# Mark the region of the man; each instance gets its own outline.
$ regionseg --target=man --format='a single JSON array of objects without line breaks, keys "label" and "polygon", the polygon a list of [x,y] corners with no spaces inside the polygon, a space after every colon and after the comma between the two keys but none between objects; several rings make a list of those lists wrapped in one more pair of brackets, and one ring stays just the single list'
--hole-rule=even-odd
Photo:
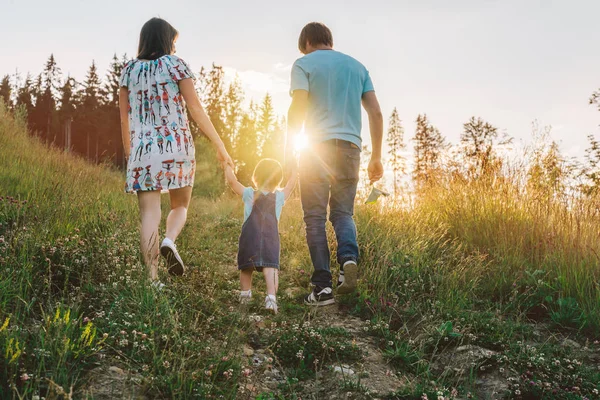
[{"label": "man", "polygon": [[[361,102],[368,115],[373,153],[367,170],[372,184],[382,178],[383,172],[381,157],[383,130],[383,118],[368,71],[361,63],[349,56],[333,50],[333,38],[330,29],[321,23],[310,23],[303,28],[297,45],[304,56],[294,63],[291,74],[291,90],[292,102],[288,114],[288,140],[300,133],[303,126],[311,147],[300,155],[300,180],[301,198],[306,226],[306,235],[314,270],[311,281],[315,289],[304,298],[305,304],[320,306],[334,303],[330,265],[330,255],[325,228],[328,204],[330,209],[329,219],[334,228],[338,245],[337,260],[340,266],[340,275],[337,288],[339,295],[354,292],[357,280],[359,252],[353,213],[360,166],[361,136]],[[287,139],[285,159],[289,159],[292,149]]]}]

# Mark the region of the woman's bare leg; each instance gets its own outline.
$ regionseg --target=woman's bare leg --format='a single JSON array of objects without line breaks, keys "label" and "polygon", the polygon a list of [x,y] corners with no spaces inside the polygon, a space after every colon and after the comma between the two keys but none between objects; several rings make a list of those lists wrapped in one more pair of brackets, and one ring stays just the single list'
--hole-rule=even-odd
[{"label": "woman's bare leg", "polygon": [[169,213],[166,224],[166,237],[174,242],[185,225],[187,217],[187,210],[191,199],[192,187],[184,187],[184,188],[169,190],[171,211]]},{"label": "woman's bare leg", "polygon": [[141,249],[144,259],[145,264],[149,270],[151,280],[158,280],[158,231],[161,218],[160,195],[160,191],[138,191],[138,201],[140,212],[141,225],[140,236],[140,241]]}]

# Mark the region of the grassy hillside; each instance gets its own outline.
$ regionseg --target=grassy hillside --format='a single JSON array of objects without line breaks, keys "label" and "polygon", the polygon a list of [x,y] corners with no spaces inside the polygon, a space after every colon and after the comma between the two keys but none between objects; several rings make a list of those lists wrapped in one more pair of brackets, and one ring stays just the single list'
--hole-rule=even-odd
[{"label": "grassy hillside", "polygon": [[[336,306],[308,311],[298,299],[308,289],[311,266],[305,243],[299,200],[291,199],[281,219],[282,263],[279,315],[272,317],[260,310],[264,286],[257,276],[254,303],[243,309],[237,303],[235,257],[242,213],[240,202],[225,195],[215,200],[194,196],[180,246],[191,272],[183,279],[164,278],[168,285],[161,293],[149,288],[139,259],[136,198],[122,193],[122,174],[47,148],[28,136],[23,123],[0,107],[0,358],[0,398],[203,398],[423,398],[547,398],[570,399],[599,397],[600,305],[597,216],[527,198],[510,184],[454,185],[424,194],[414,207],[399,208],[392,205],[356,206],[362,256],[362,277],[357,295],[339,298]],[[196,194],[216,186],[205,163],[205,174],[198,177]]]}]

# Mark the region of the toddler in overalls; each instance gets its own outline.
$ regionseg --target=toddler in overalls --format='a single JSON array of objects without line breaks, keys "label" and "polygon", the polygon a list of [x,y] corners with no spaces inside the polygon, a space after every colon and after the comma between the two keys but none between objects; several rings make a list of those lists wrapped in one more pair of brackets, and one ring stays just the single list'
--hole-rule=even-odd
[{"label": "toddler in overalls", "polygon": [[263,159],[257,164],[252,177],[254,188],[245,186],[239,183],[231,166],[225,168],[226,179],[234,192],[241,196],[244,203],[244,222],[239,240],[238,261],[241,288],[240,299],[241,303],[248,303],[252,297],[252,275],[254,271],[262,272],[265,278],[267,290],[267,295],[265,299],[265,309],[277,314],[278,271],[280,267],[280,242],[278,228],[278,223],[282,208],[294,189],[297,178],[296,166],[284,189],[279,188],[283,178],[283,170],[281,164],[273,159]]}]

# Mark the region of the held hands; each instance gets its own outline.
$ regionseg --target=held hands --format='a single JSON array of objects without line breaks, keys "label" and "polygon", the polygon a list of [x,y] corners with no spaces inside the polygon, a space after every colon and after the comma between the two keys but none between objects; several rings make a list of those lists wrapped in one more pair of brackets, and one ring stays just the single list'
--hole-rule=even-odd
[{"label": "held hands", "polygon": [[226,166],[231,166],[233,170],[235,166],[235,165],[231,157],[225,148],[224,145],[222,145],[218,147],[217,152],[217,157],[221,164],[225,170]]},{"label": "held hands", "polygon": [[371,185],[372,184],[378,181],[383,177],[384,169],[382,163],[380,159],[376,159],[372,158],[371,159],[368,166],[368,174]]},{"label": "held hands", "polygon": [[298,166],[299,160],[297,156],[293,156],[287,157],[286,157],[284,165],[284,176],[286,180],[289,179],[298,174]]}]

